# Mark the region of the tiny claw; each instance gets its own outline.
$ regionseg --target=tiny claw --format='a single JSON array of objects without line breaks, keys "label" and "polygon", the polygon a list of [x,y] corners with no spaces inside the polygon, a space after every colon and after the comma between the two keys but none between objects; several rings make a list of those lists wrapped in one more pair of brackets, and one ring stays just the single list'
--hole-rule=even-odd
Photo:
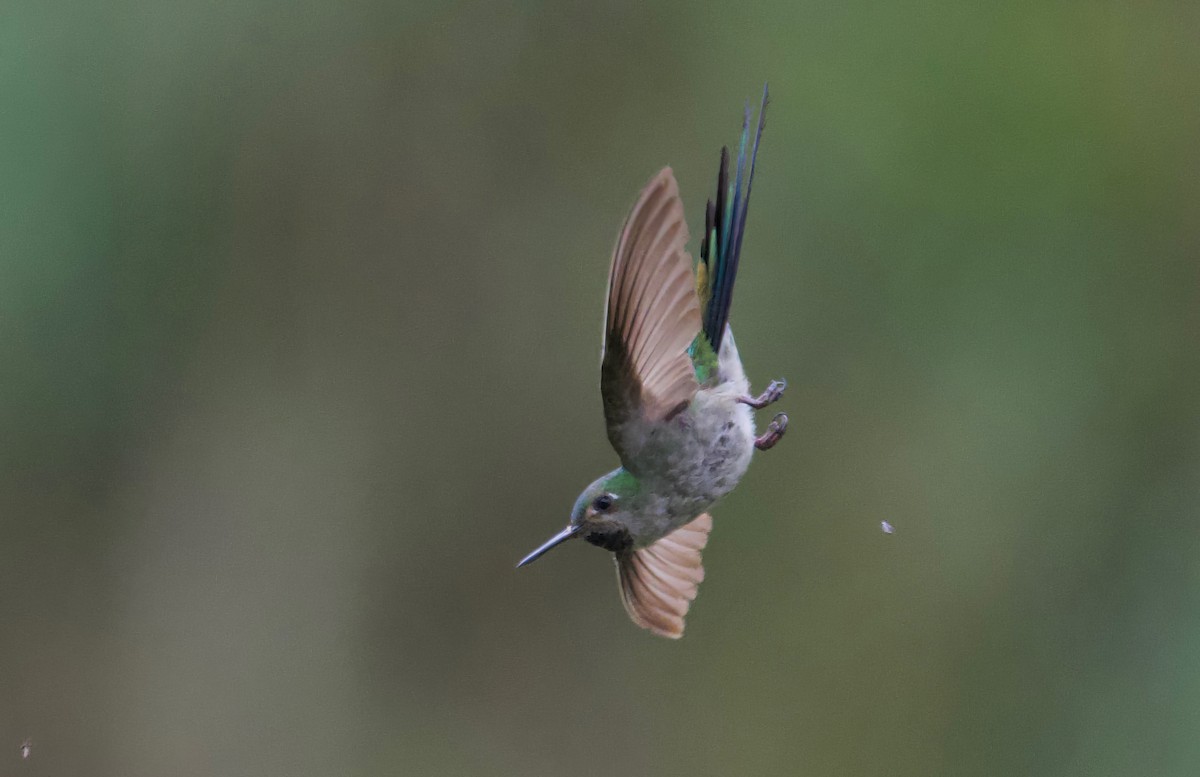
[{"label": "tiny claw", "polygon": [[784,413],[778,413],[768,425],[766,432],[755,440],[755,446],[760,450],[768,450],[778,443],[786,431],[788,426],[788,416]]},{"label": "tiny claw", "polygon": [[761,409],[779,400],[782,396],[787,387],[787,383],[786,379],[780,379],[778,380],[772,380],[765,391],[757,397],[751,397],[745,396],[740,398],[739,401],[756,409]]}]

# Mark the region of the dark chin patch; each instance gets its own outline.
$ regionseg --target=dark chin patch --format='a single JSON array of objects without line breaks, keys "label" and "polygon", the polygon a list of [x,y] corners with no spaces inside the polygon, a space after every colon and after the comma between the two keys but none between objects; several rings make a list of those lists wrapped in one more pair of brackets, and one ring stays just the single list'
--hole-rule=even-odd
[{"label": "dark chin patch", "polygon": [[586,542],[612,552],[617,553],[629,550],[633,544],[632,538],[627,530],[620,528],[611,528],[589,530],[584,536]]}]

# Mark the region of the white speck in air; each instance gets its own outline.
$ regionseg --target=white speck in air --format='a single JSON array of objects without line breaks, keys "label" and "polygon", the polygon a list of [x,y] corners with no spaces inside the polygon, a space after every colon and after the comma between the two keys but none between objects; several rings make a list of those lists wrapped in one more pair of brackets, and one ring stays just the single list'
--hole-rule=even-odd
[{"label": "white speck in air", "polygon": [[881,528],[884,533],[891,534],[894,532],[894,528],[889,522],[885,521],[881,521]]}]

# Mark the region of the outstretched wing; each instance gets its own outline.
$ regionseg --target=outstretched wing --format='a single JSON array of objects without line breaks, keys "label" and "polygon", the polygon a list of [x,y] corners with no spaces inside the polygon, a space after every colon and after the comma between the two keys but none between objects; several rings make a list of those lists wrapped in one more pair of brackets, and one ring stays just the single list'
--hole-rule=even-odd
[{"label": "outstretched wing", "polygon": [[687,407],[699,387],[688,349],[702,326],[691,263],[685,249],[688,233],[676,182],[670,168],[664,168],[645,186],[622,228],[615,248],[610,272],[601,378],[601,389],[609,439],[627,469],[637,474],[639,452],[654,428]]},{"label": "outstretched wing", "polygon": [[622,601],[628,614],[637,625],[661,636],[676,639],[683,636],[685,617],[704,577],[701,555],[712,527],[712,518],[706,513],[643,549],[616,555],[616,560]]}]

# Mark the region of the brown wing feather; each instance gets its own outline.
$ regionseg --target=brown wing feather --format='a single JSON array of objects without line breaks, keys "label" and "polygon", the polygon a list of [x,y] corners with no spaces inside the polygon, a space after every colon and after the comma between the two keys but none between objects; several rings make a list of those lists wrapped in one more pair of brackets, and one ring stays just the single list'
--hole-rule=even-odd
[{"label": "brown wing feather", "polygon": [[711,517],[705,513],[646,548],[617,555],[616,560],[622,601],[628,614],[637,625],[660,636],[677,639],[683,636],[684,618],[704,577],[701,553],[707,542],[712,526]]},{"label": "brown wing feather", "polygon": [[644,188],[620,232],[610,271],[601,384],[610,441],[627,467],[635,471],[637,455],[648,429],[687,406],[698,387],[688,349],[702,325],[691,262],[685,249],[688,233],[676,182],[670,168],[664,168]]}]

